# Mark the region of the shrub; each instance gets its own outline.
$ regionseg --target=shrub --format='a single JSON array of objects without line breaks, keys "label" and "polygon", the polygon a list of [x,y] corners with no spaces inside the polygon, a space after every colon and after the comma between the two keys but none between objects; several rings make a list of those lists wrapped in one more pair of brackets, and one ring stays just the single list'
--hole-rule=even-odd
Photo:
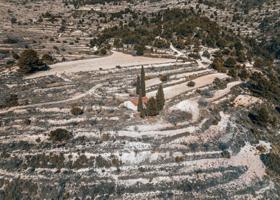
[{"label": "shrub", "polygon": [[197,60],[202,58],[200,56],[198,53],[190,53],[188,56],[192,58]]},{"label": "shrub", "polygon": [[178,162],[176,163],[184,161],[184,158],[181,156],[176,156],[175,158],[175,162]]},{"label": "shrub", "polygon": [[81,107],[73,106],[71,109],[71,114],[76,116],[81,115],[84,113],[83,109],[79,108]]},{"label": "shrub", "polygon": [[205,89],[201,91],[200,94],[204,97],[208,98],[212,98],[214,96],[213,91],[212,93],[209,89]]},{"label": "shrub", "polygon": [[[48,67],[42,63],[39,59],[37,52],[31,49],[26,49],[28,50],[25,50],[21,53],[19,58],[18,61],[18,65],[20,69],[20,72],[24,73],[28,73],[37,71],[42,70],[46,70]],[[44,65],[43,67],[41,66]]]},{"label": "shrub", "polygon": [[12,51],[12,57],[16,60],[18,60],[20,57],[16,52]]},{"label": "shrub", "polygon": [[209,60],[210,56],[210,54],[207,50],[203,52],[202,56],[208,58]]},{"label": "shrub", "polygon": [[19,105],[18,104],[18,96],[15,94],[10,94],[7,98],[4,103],[4,107],[11,107]]},{"label": "shrub", "polygon": [[136,51],[136,55],[139,56],[144,55],[145,47],[144,45],[135,45],[134,50]]},{"label": "shrub", "polygon": [[114,155],[111,161],[113,166],[118,167],[120,166],[122,162],[120,161],[122,160],[120,160],[116,157]]},{"label": "shrub", "polygon": [[192,143],[191,142],[190,147],[192,151],[196,151],[197,147],[198,149],[198,144],[196,143]]},{"label": "shrub", "polygon": [[49,54],[44,54],[41,59],[44,63],[49,64],[53,64],[54,60],[54,58]]},{"label": "shrub", "polygon": [[57,129],[53,131],[51,131],[49,135],[49,139],[53,141],[54,142],[60,142],[71,139],[73,137],[72,133],[68,132],[66,129],[62,129],[60,128],[58,129]]},{"label": "shrub", "polygon": [[218,148],[223,151],[227,150],[229,147],[226,143],[219,142],[221,143],[218,144]]},{"label": "shrub", "polygon": [[101,48],[103,49],[100,49],[99,53],[101,54],[99,55],[106,55],[107,54],[107,50],[105,48]]},{"label": "shrub", "polygon": [[236,64],[236,60],[234,58],[230,57],[224,62],[224,66],[230,68],[235,66]]},{"label": "shrub", "polygon": [[263,105],[258,108],[252,111],[248,114],[248,116],[253,123],[263,126],[265,126],[269,124],[273,125],[271,126],[276,126],[277,124],[277,117],[276,117],[274,109],[270,108],[266,105]]},{"label": "shrub", "polygon": [[195,86],[195,82],[193,81],[191,81],[187,83],[187,86],[190,87],[194,87]]},{"label": "shrub", "polygon": [[100,155],[98,155],[95,159],[95,163],[96,167],[102,168],[104,167],[108,168],[112,166],[111,162],[104,158]]},{"label": "shrub", "polygon": [[155,98],[153,97],[151,97],[148,101],[147,105],[146,114],[148,116],[154,116],[158,115],[157,103]]},{"label": "shrub", "polygon": [[199,106],[203,107],[207,107],[208,105],[208,101],[204,98],[200,98],[198,101]]},{"label": "shrub", "polygon": [[221,154],[223,156],[221,157],[228,158],[228,160],[231,156],[229,151],[225,150],[223,150]]},{"label": "shrub", "polygon": [[227,82],[225,80],[217,78],[215,78],[213,82],[215,89],[225,89],[227,86]]},{"label": "shrub", "polygon": [[275,172],[279,175],[280,175],[280,170],[279,165],[280,167],[280,156],[277,154],[273,152],[272,152],[268,154],[262,154],[260,157],[262,161],[268,168],[269,169]]},{"label": "shrub", "polygon": [[179,110],[175,110],[173,111],[169,114],[167,119],[169,123],[170,123],[176,126],[177,124],[177,123],[181,122],[190,121],[192,118],[192,114],[188,112],[184,112]]},{"label": "shrub", "polygon": [[225,72],[224,65],[224,63],[222,59],[220,58],[215,58],[212,64],[211,63],[211,67],[219,72]]},{"label": "shrub", "polygon": [[164,82],[168,81],[168,76],[166,75],[160,75],[159,79],[160,77],[160,81]]}]

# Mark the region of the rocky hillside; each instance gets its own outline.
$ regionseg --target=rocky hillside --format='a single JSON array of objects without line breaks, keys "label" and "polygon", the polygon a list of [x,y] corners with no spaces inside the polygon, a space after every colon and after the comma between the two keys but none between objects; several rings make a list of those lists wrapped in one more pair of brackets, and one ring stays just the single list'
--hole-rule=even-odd
[{"label": "rocky hillside", "polygon": [[280,61],[279,12],[280,2],[257,0],[227,0],[223,1],[213,0],[153,0],[146,1],[92,0],[44,0],[30,1],[0,0],[0,53],[0,200],[83,199],[267,199],[276,200],[280,198],[280,136]]}]

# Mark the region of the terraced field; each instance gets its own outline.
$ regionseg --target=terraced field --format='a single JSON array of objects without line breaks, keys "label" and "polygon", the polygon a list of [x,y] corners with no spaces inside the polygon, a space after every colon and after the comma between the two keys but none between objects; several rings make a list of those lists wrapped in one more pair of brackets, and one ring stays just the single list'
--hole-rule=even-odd
[{"label": "terraced field", "polygon": [[[141,119],[137,112],[126,107],[135,93],[134,84],[140,69],[140,65],[81,72],[76,72],[65,74],[54,74],[26,79],[5,75],[9,82],[5,82],[8,89],[18,93],[22,104],[8,109],[0,109],[0,150],[1,154],[0,165],[0,199],[191,199],[279,199],[273,182],[266,176],[265,167],[259,157],[260,152],[257,147],[262,146],[266,151],[270,151],[270,144],[263,141],[254,141],[250,139],[250,130],[246,130],[241,124],[235,122],[241,114],[238,110],[238,105],[231,105],[239,94],[237,86],[243,83],[232,79],[225,75],[200,66],[195,63],[177,63],[146,65],[147,87],[148,96],[154,96],[159,84],[163,84],[167,104],[159,117]],[[66,129],[73,134],[72,138],[63,142],[54,142],[50,140],[49,133],[58,128]],[[73,105],[81,107],[84,111],[83,115],[73,116],[70,111]],[[215,82],[215,77],[225,81],[227,86],[219,89]],[[159,77],[163,73],[170,78],[162,83]],[[186,85],[191,79],[196,85],[192,87]]]}]

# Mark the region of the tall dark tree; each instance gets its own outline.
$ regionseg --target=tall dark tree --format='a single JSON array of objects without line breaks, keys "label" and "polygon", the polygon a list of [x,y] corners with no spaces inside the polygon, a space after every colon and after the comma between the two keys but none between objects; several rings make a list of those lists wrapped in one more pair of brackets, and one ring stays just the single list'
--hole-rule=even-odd
[{"label": "tall dark tree", "polygon": [[140,116],[141,118],[145,118],[146,114],[145,111],[146,113],[145,109],[142,109],[140,112]]},{"label": "tall dark tree", "polygon": [[157,106],[158,111],[161,111],[163,108],[165,103],[165,99],[162,85],[160,85],[157,92],[156,96]]},{"label": "tall dark tree", "polygon": [[141,85],[141,83],[140,76],[137,76],[136,89],[136,94],[139,95],[140,95]]},{"label": "tall dark tree", "polygon": [[146,92],[145,81],[145,71],[143,66],[142,65],[141,72],[141,87],[142,97],[146,96]]},{"label": "tall dark tree", "polygon": [[158,115],[157,102],[155,98],[153,97],[151,97],[148,101],[146,111],[146,115],[149,116],[154,116]]},{"label": "tall dark tree", "polygon": [[143,103],[142,98],[141,91],[140,89],[140,93],[138,97],[138,103],[137,108],[138,112],[141,112],[143,109]]}]

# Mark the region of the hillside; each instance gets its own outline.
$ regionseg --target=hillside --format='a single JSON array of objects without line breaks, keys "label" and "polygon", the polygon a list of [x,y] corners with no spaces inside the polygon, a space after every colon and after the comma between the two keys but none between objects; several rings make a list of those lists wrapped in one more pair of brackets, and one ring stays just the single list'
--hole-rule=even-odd
[{"label": "hillside", "polygon": [[0,200],[73,199],[87,200],[94,199],[267,199],[276,200],[280,198],[280,122],[280,2],[276,0],[150,0],[146,1],[126,0],[0,0],[0,65]]}]

